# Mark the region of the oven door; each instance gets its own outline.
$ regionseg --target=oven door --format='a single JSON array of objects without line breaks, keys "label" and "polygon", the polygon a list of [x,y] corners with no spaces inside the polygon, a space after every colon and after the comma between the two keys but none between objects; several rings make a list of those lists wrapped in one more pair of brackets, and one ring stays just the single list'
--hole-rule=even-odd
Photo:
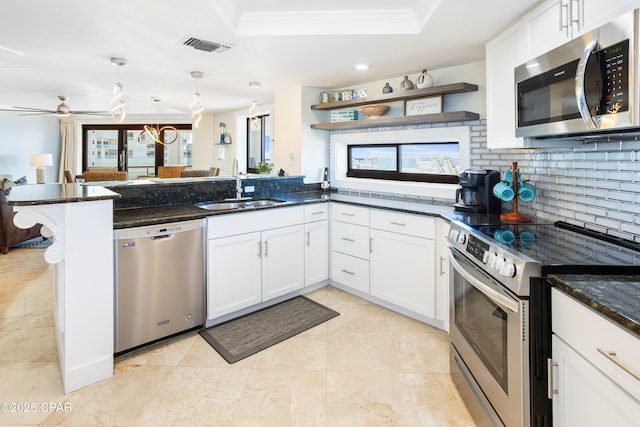
[{"label": "oven door", "polygon": [[[495,425],[496,416],[507,426],[529,426],[528,377],[528,337],[522,320],[527,318],[527,302],[513,296],[498,282],[485,273],[455,249],[451,249],[450,255],[451,275],[450,334],[452,349],[462,361],[463,370],[468,371],[466,382],[472,389],[472,393],[491,404],[482,410],[487,413],[494,411],[489,417]],[[459,369],[452,361],[452,375],[460,375]]]}]

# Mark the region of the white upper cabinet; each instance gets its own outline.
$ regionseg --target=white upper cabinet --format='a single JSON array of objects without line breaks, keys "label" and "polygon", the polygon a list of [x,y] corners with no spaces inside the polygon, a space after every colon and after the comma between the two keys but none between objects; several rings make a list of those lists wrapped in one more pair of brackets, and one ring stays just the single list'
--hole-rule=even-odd
[{"label": "white upper cabinet", "polygon": [[518,148],[540,146],[553,146],[546,143],[515,136],[516,118],[516,100],[514,74],[514,68],[540,55],[606,23],[630,10],[640,7],[640,0],[545,0],[486,44],[487,111],[487,147],[491,149]]},{"label": "white upper cabinet", "polygon": [[524,146],[523,137],[515,137],[516,116],[514,68],[524,62],[526,58],[526,53],[522,48],[525,41],[523,36],[522,23],[518,21],[487,44],[486,48],[487,112],[487,148],[519,148]]},{"label": "white upper cabinet", "polygon": [[527,37],[527,43],[528,59],[536,57],[608,22],[634,8],[640,7],[640,0],[547,0],[534,9],[523,18]]},{"label": "white upper cabinet", "polygon": [[611,1],[599,0],[580,0],[582,8],[580,12],[584,27],[580,30],[580,34],[598,27],[614,19],[635,8],[640,8],[640,0],[615,0]]},{"label": "white upper cabinet", "polygon": [[544,2],[534,9],[524,17],[524,26],[526,33],[526,45],[527,59],[535,57],[570,40],[577,35],[584,26],[582,16],[583,0],[549,0]]}]

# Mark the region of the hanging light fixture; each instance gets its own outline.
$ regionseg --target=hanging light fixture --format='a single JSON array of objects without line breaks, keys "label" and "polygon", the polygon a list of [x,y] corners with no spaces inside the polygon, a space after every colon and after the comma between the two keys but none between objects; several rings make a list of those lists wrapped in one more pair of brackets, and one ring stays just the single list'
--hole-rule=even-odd
[{"label": "hanging light fixture", "polygon": [[[198,87],[196,83],[196,91],[193,95],[193,102],[191,103],[192,119],[193,126],[198,129],[202,117],[202,113],[204,110],[203,106],[200,103],[200,94],[198,91]],[[200,79],[203,78],[204,74],[202,71],[191,71],[191,76],[196,79]]]},{"label": "hanging light fixture", "polygon": [[[157,143],[163,145],[169,145],[175,142],[178,138],[178,132],[176,128],[172,126],[166,126],[160,127],[159,120],[157,118],[157,126],[155,127],[147,125],[143,125],[143,131],[139,134],[138,139],[138,143],[145,145]],[[163,141],[162,136],[165,131],[173,132],[173,138],[167,141]],[[156,97],[151,97],[152,101],[156,104],[160,102],[160,98]]]},{"label": "hanging light fixture", "polygon": [[123,99],[123,90],[122,85],[120,82],[120,75],[119,68],[127,64],[127,60],[123,58],[114,57],[110,59],[112,64],[118,67],[118,82],[114,86],[114,95],[111,101],[111,107],[112,105],[111,113],[113,120],[117,123],[121,123],[125,119],[126,115],[125,107],[126,103]]},{"label": "hanging light fixture", "polygon": [[249,87],[252,89],[253,99],[249,108],[249,116],[250,124],[252,128],[256,126],[257,122],[257,115],[258,113],[257,102],[255,98],[255,89],[260,87],[260,82],[249,82]]}]

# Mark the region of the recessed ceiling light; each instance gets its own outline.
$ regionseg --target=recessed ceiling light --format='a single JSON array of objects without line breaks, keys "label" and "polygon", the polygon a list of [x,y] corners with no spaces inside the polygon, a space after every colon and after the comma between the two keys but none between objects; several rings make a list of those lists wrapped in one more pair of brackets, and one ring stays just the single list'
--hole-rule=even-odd
[{"label": "recessed ceiling light", "polygon": [[369,65],[365,64],[358,64],[353,67],[356,70],[361,71],[368,70],[370,68]]}]

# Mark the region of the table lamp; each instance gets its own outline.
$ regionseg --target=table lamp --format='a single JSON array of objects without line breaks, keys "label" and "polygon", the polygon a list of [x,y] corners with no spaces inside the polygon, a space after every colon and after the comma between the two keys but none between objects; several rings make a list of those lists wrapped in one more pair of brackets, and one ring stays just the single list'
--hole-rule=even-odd
[{"label": "table lamp", "polygon": [[38,184],[45,184],[45,166],[52,166],[53,164],[52,153],[36,153],[34,154],[30,154],[30,166],[36,166],[36,178]]}]

